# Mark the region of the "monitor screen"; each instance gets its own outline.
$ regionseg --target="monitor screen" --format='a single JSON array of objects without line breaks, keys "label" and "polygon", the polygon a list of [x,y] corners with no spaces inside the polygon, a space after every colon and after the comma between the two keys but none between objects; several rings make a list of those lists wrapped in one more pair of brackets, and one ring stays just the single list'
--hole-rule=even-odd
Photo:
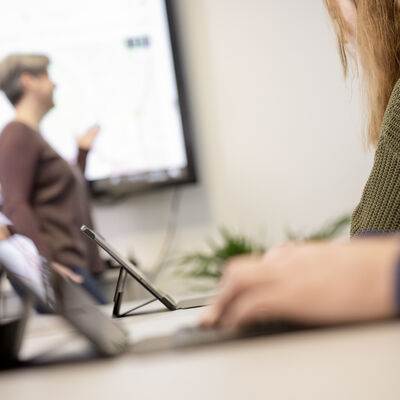
[{"label": "monitor screen", "polygon": [[[76,135],[84,133],[92,124],[99,124],[101,129],[87,160],[86,176],[95,195],[114,195],[166,185],[195,181],[195,176],[183,98],[181,76],[177,59],[173,19],[170,0],[64,0],[37,0],[33,3],[29,0],[15,0],[0,3],[0,33],[2,40],[0,59],[11,53],[40,53],[48,55],[51,61],[48,73],[57,85],[54,96],[56,105],[43,120],[41,130],[45,138],[63,157],[72,162],[76,156]],[[13,117],[13,111],[5,96],[0,94],[0,129]]]}]

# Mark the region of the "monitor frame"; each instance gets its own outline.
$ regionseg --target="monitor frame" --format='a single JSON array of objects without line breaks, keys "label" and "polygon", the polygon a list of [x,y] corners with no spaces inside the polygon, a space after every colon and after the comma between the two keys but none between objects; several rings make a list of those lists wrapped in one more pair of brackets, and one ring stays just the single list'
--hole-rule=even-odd
[{"label": "monitor frame", "polygon": [[182,127],[184,146],[187,161],[186,172],[185,176],[176,178],[170,176],[167,180],[155,180],[149,183],[152,174],[167,174],[167,171],[160,170],[153,173],[143,173],[143,179],[141,179],[140,174],[132,174],[129,180],[122,176],[117,184],[111,182],[120,179],[117,177],[113,177],[88,181],[90,192],[94,199],[116,199],[137,193],[141,193],[167,187],[198,183],[193,146],[192,129],[186,91],[180,47],[176,15],[176,9],[175,0],[164,0],[167,18],[167,22],[173,62]]}]

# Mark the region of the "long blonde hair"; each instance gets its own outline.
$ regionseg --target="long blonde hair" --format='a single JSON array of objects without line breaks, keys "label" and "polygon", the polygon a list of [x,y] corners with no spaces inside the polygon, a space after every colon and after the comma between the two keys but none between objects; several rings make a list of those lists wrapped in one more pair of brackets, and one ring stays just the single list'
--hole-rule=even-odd
[{"label": "long blonde hair", "polygon": [[[390,96],[395,85],[400,76],[400,0],[351,0],[357,9],[356,29],[358,59],[362,72],[363,84],[366,95],[366,101],[368,117],[368,142],[375,146],[379,138],[384,115]],[[345,78],[349,72],[351,59],[357,62],[350,52],[346,42],[346,26],[336,0],[323,0],[333,21],[338,41],[338,48],[344,71]]]}]

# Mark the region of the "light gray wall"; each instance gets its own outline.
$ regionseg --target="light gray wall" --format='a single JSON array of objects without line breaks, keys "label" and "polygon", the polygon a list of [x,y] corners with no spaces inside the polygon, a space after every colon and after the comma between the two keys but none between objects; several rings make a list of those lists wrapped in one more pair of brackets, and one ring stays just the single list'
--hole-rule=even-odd
[{"label": "light gray wall", "polygon": [[[197,161],[201,184],[183,189],[178,232],[172,253],[201,247],[205,236],[214,235],[217,226],[225,225],[272,243],[283,239],[287,228],[310,231],[342,213],[350,212],[357,203],[371,166],[372,155],[363,148],[361,111],[357,82],[345,84],[336,50],[335,38],[321,0],[177,0],[179,25],[195,138]],[[128,255],[134,247],[137,255],[149,265],[153,262],[163,237],[172,192],[167,190],[139,196],[116,206],[97,206],[95,212],[98,228]]]}]

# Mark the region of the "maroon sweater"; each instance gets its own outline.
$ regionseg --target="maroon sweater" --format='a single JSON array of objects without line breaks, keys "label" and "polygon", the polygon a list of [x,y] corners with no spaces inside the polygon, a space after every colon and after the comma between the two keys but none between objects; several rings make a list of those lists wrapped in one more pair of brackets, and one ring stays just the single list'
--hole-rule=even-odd
[{"label": "maroon sweater", "polygon": [[32,239],[42,255],[65,266],[87,268],[94,274],[101,273],[104,269],[104,265],[100,258],[96,244],[84,236],[80,231],[80,225],[85,224],[92,227],[86,183],[83,174],[86,160],[87,152],[79,151],[78,162],[80,169],[67,163],[44,139],[40,134],[26,125],[20,122],[13,121],[6,126],[0,136],[0,183],[3,202],[2,211],[13,223],[15,231]]}]

